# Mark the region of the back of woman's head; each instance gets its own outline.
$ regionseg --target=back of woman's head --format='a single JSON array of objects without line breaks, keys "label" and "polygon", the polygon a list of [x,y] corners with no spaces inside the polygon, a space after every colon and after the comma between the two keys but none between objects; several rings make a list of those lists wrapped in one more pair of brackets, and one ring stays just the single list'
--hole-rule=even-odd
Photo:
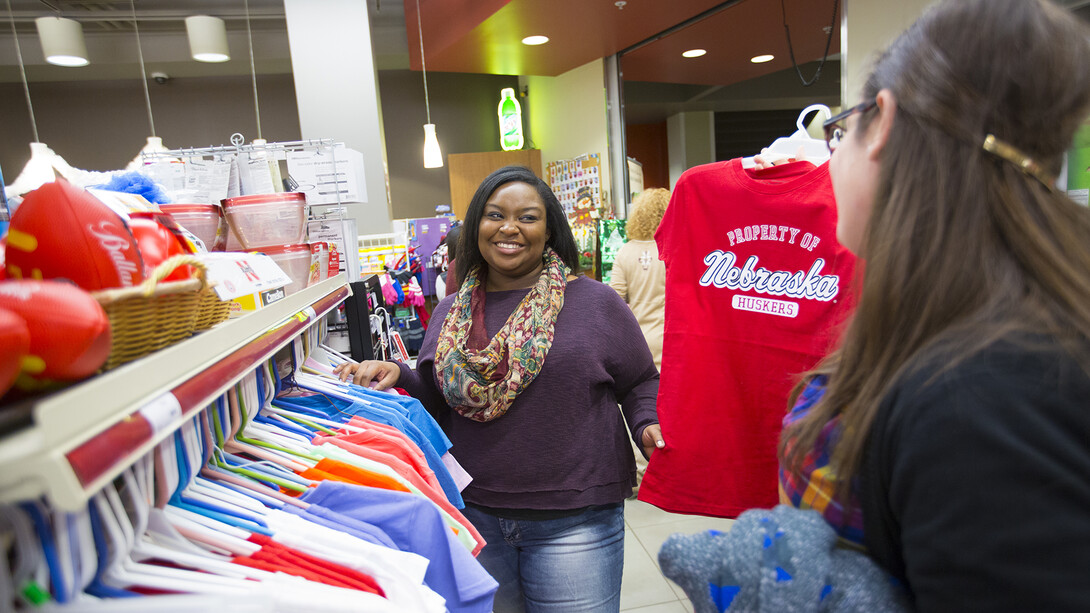
[{"label": "back of woman's head", "polygon": [[[890,90],[896,102],[894,121],[882,156],[879,183],[863,249],[867,273],[861,310],[866,315],[887,314],[870,322],[874,327],[901,331],[905,338],[871,340],[914,344],[911,334],[926,336],[965,318],[1002,319],[1001,312],[1015,315],[1008,306],[1025,298],[1025,309],[1048,320],[1045,327],[1055,329],[1056,318],[1082,318],[1084,334],[1090,334],[1090,214],[1052,186],[1074,134],[1090,107],[1090,45],[1087,28],[1069,13],[1044,0],[949,0],[928,11],[880,57],[864,89],[865,99],[873,98],[881,90]],[[1022,152],[1002,156],[983,149],[988,135]],[[1043,169],[1037,175],[1026,171],[1020,163],[1027,156]],[[861,127],[875,115],[873,111],[861,119]],[[1041,310],[1042,301],[1058,308]]]},{"label": "back of woman's head", "polygon": [[[832,374],[825,396],[802,422],[784,432],[785,439],[798,441],[786,464],[796,467],[830,418],[839,413],[848,427],[832,459],[846,484],[857,467],[877,406],[891,384],[926,351],[944,351],[950,365],[1017,331],[1049,334],[1067,344],[1090,373],[1086,344],[1090,336],[1090,212],[1051,185],[1073,136],[1090,109],[1090,45],[1086,28],[1067,12],[1044,0],[947,0],[927,12],[878,58],[863,91],[865,101],[888,89],[896,104],[887,142],[881,150],[878,183],[861,250],[866,263],[860,303],[838,349],[819,369]],[[988,134],[1022,152],[1004,157],[982,147]],[[854,129],[862,134],[879,111],[864,112]],[[1035,175],[1022,169],[1021,158],[1029,157],[1043,169]]]},{"label": "back of woman's head", "polygon": [[528,168],[520,166],[506,166],[492,172],[478,187],[468,206],[457,250],[457,283],[461,285],[469,271],[486,263],[478,247],[479,229],[485,206],[496,190],[508,183],[517,182],[528,184],[536,190],[545,207],[546,226],[549,236],[545,245],[554,249],[565,264],[575,273],[579,270],[578,252],[572,232],[563,208],[549,186]]},{"label": "back of woman's head", "polygon": [[655,233],[664,215],[670,199],[670,191],[664,188],[650,188],[642,191],[633,201],[633,211],[626,225],[626,233],[629,238],[635,240],[651,240]]},{"label": "back of woman's head", "polygon": [[460,235],[463,227],[459,224],[451,227],[444,239],[444,243],[448,250],[450,257],[455,257]]}]

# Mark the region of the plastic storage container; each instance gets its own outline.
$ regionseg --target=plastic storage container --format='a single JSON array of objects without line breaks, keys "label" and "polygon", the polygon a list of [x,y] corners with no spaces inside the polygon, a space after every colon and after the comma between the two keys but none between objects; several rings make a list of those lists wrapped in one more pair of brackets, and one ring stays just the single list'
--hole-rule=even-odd
[{"label": "plastic storage container", "polygon": [[256,250],[274,246],[297,245],[304,241],[308,211],[305,194],[297,192],[249,195],[226,199],[222,201],[228,224],[245,250]]},{"label": "plastic storage container", "polygon": [[159,204],[160,209],[171,216],[177,223],[202,241],[208,251],[222,251],[229,231],[226,220],[219,206],[211,204]]},{"label": "plastic storage container", "polygon": [[258,250],[273,259],[282,270],[293,280],[285,289],[285,295],[289,295],[308,287],[312,255],[310,244],[293,244],[274,247],[264,247]]}]

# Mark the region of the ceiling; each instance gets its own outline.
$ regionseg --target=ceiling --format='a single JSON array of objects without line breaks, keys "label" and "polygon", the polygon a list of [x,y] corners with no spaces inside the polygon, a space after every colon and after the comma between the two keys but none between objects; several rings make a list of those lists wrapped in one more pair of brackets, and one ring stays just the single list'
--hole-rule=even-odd
[{"label": "ceiling", "polygon": [[[840,6],[834,19],[834,0],[419,0],[419,19],[428,71],[555,76],[600,58],[619,53],[627,111],[648,120],[685,109],[720,110],[740,107],[742,99],[780,109],[839,96]],[[132,14],[135,8],[146,69],[178,76],[249,74],[247,47],[252,35],[255,68],[258,73],[291,72],[283,0],[9,0],[29,81],[131,78],[138,69]],[[378,69],[421,69],[420,38],[417,34],[417,0],[367,0]],[[47,65],[42,58],[33,19],[59,12],[83,23],[92,64],[76,69]],[[208,14],[225,18],[234,59],[223,64],[203,64],[189,60],[183,18],[195,14]],[[0,29],[0,82],[21,80],[9,25]],[[804,77],[811,78],[827,50],[832,59],[822,70],[822,80],[812,88],[804,88],[791,59],[792,51]],[[1084,16],[1090,12],[1090,0],[1060,0]],[[551,41],[535,48],[521,44],[522,37],[545,34]],[[682,50],[705,48],[704,57],[682,58]],[[773,61],[754,65],[751,56],[773,54]],[[790,27],[790,49],[784,25]]]},{"label": "ceiling", "polygon": [[[829,53],[839,53],[840,14],[833,16],[834,0],[630,0],[618,2],[607,0],[476,0],[471,11],[463,10],[458,3],[440,0],[419,0],[426,64],[429,70],[499,74],[556,76],[594,60],[630,49],[622,58],[622,67],[627,80],[716,85],[727,85],[792,67],[784,29],[785,11],[796,59],[803,63],[822,58],[829,41]],[[420,46],[416,28],[408,27],[407,37],[411,68],[420,69]],[[528,35],[548,35],[549,43],[539,46],[524,46],[520,41]],[[415,0],[404,0],[406,23],[416,26]],[[691,59],[682,57],[681,52],[696,48],[706,49],[706,55]],[[750,63],[750,57],[772,53],[776,59],[763,64]]]}]

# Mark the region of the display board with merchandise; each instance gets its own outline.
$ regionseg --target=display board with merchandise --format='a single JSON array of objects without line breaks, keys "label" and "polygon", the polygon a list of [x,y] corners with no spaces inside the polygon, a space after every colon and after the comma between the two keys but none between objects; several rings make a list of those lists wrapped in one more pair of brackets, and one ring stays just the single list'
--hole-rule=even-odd
[{"label": "display board with merchandise", "polygon": [[581,200],[590,199],[590,207],[596,209],[602,206],[600,154],[585,154],[575,158],[550,162],[547,167],[547,181],[562,206],[569,215],[579,208]]},{"label": "display board with merchandise", "polygon": [[602,196],[600,174],[600,156],[596,154],[585,154],[574,159],[560,160],[549,163],[547,170],[548,181],[550,186],[566,213],[573,232],[579,254],[580,269],[589,276],[600,278],[600,272],[597,259],[598,243],[598,229],[597,222],[602,204]]}]

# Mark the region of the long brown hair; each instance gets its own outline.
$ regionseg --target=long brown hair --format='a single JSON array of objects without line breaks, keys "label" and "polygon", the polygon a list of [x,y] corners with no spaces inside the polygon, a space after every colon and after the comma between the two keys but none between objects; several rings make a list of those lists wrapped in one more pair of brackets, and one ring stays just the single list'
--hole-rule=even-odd
[{"label": "long brown hair", "polygon": [[[785,430],[779,446],[785,469],[796,472],[826,423],[839,415],[842,433],[831,458],[842,498],[859,468],[869,430],[882,400],[892,385],[925,355],[938,350],[953,365],[1001,338],[1022,337],[1014,332],[1045,334],[1066,345],[1089,374],[1090,359],[1085,350],[1090,334],[1090,212],[1009,162],[981,149],[987,133],[1014,146],[1055,174],[1064,154],[1090,105],[1090,45],[1086,28],[1065,11],[1044,0],[949,0],[929,11],[878,59],[863,92],[867,100],[888,89],[896,101],[894,122],[882,153],[879,182],[860,254],[866,261],[859,305],[838,349],[813,372],[831,375],[824,396],[804,418]],[[873,110],[860,117],[856,138],[876,116]]]}]

